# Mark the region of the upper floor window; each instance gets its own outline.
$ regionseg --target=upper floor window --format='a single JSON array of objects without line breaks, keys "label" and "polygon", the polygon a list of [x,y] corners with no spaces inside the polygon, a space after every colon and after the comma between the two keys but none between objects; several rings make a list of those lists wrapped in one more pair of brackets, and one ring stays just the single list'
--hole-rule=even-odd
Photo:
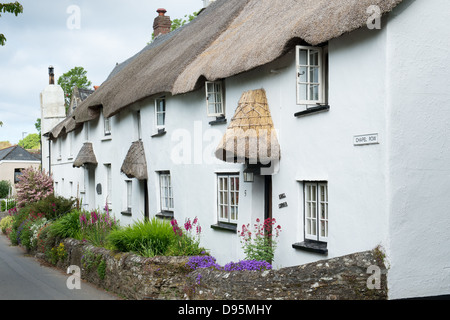
[{"label": "upper floor window", "polygon": [[206,82],[205,86],[206,90],[207,110],[208,116],[214,116],[218,117],[224,115],[224,107],[223,90],[223,86],[222,82],[218,81],[219,82]]},{"label": "upper floor window", "polygon": [[162,97],[155,100],[155,116],[156,128],[158,129],[162,129],[165,127],[166,107],[166,101],[165,97]]},{"label": "upper floor window", "polygon": [[104,135],[106,136],[110,136],[111,134],[111,119],[105,117],[104,120]]},{"label": "upper floor window", "polygon": [[326,103],[327,69],[327,47],[296,46],[297,86],[297,104],[310,106],[311,105],[320,105]]}]

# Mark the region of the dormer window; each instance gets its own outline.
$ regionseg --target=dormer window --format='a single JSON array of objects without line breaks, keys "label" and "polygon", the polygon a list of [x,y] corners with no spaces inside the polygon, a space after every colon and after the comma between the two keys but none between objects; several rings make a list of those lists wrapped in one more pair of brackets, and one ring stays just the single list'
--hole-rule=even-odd
[{"label": "dormer window", "polygon": [[224,117],[224,110],[223,87],[223,83],[220,81],[215,82],[211,82],[207,81],[205,85],[206,91],[207,113],[209,117]]}]

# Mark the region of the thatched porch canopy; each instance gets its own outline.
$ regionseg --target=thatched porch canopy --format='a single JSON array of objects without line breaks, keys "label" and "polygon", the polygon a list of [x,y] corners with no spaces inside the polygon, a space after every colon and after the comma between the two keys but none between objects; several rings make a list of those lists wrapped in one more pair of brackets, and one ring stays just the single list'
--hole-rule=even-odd
[{"label": "thatched porch canopy", "polygon": [[273,61],[283,55],[297,44],[305,42],[314,46],[365,26],[374,13],[367,10],[371,6],[378,6],[381,14],[388,13],[403,0],[341,0],[337,1],[323,0],[216,0],[195,19],[177,30],[161,37],[115,69],[113,76],[109,78],[75,110],[73,115],[77,123],[91,120],[99,116],[100,109],[106,117],[110,117],[132,104],[143,99],[164,93],[175,95],[190,92],[201,87],[206,79],[212,81],[225,78],[248,71]]},{"label": "thatched porch canopy", "polygon": [[215,152],[216,157],[222,161],[255,164],[266,164],[280,159],[280,148],[276,131],[273,124],[266,96],[265,90],[260,89],[244,92],[242,95],[235,113],[222,139]]},{"label": "thatched porch canopy", "polygon": [[126,156],[122,165],[121,170],[128,178],[136,178],[139,180],[144,180],[148,179],[147,164],[144,149],[143,143],[139,140],[140,141],[133,142]]},{"label": "thatched porch canopy", "polygon": [[88,143],[84,143],[84,144],[77,156],[73,164],[73,167],[80,167],[89,164],[97,165],[98,163],[95,156],[92,144],[87,142]]}]

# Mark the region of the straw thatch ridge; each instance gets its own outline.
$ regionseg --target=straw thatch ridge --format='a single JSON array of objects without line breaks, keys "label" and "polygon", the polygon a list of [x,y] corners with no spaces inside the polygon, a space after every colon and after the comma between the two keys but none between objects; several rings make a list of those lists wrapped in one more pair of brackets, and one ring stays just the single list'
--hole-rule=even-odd
[{"label": "straw thatch ridge", "polygon": [[280,148],[275,128],[274,127],[264,89],[248,91],[243,93],[231,122],[215,152],[216,157],[222,161],[255,164],[266,164],[280,159]]},{"label": "straw thatch ridge", "polygon": [[200,87],[202,79],[212,80],[223,79],[247,71],[271,62],[283,55],[297,43],[304,41],[313,45],[325,42],[366,25],[373,12],[366,11],[370,6],[375,5],[379,7],[382,14],[388,13],[403,0],[341,0],[337,1],[323,0],[216,0],[195,19],[175,34],[163,38],[138,54],[121,68],[116,69],[113,76],[106,81],[75,111],[73,116],[77,123],[92,120],[99,116],[101,106],[105,117],[111,117],[130,105],[157,94],[169,93],[173,95],[190,92]]},{"label": "straw thatch ridge", "polygon": [[73,164],[73,167],[77,167],[78,168],[87,164],[90,164],[97,165],[98,163],[95,156],[93,148],[92,143],[86,142],[81,149],[75,160]]},{"label": "straw thatch ridge", "polygon": [[140,139],[139,141],[133,142],[126,156],[122,165],[121,170],[128,178],[136,178],[139,180],[144,180],[148,179],[147,164],[144,149],[143,143]]}]

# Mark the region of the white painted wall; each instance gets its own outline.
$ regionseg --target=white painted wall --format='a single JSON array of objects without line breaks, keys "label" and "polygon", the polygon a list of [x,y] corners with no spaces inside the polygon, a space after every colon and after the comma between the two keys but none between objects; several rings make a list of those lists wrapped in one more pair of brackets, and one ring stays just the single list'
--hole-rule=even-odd
[{"label": "white painted wall", "polygon": [[450,189],[450,139],[449,113],[450,99],[450,55],[448,18],[450,10],[450,2],[445,0],[413,1],[407,0],[391,14],[391,19],[387,27],[388,46],[387,57],[388,78],[387,87],[389,87],[387,116],[389,137],[388,143],[389,187],[387,199],[390,213],[389,226],[390,242],[389,249],[390,267],[388,275],[389,293],[391,298],[398,298],[450,294],[450,262],[449,258],[450,238],[448,231],[450,220],[448,210],[450,203],[449,193]]}]

